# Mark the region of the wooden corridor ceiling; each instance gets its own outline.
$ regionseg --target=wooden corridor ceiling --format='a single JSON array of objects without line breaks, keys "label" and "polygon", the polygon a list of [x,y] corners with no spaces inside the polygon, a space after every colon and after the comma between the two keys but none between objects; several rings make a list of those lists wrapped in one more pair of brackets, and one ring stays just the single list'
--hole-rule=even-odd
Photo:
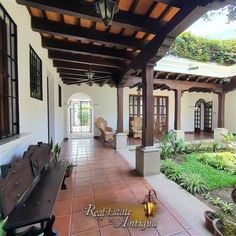
[{"label": "wooden corridor ceiling", "polygon": [[[111,86],[116,86],[125,82],[125,78],[136,70],[141,68],[147,63],[154,63],[161,58],[173,42],[175,37],[170,37],[170,32],[176,28],[181,22],[199,6],[204,6],[213,0],[117,0],[119,11],[115,15],[111,26],[105,28],[99,16],[95,11],[94,0],[15,0],[20,4],[25,5],[29,11],[32,21],[32,29],[42,35],[42,46],[48,49],[48,54],[65,84],[97,83],[101,86],[108,84]],[[89,81],[85,73],[89,70],[89,66],[95,74],[93,81]]]}]

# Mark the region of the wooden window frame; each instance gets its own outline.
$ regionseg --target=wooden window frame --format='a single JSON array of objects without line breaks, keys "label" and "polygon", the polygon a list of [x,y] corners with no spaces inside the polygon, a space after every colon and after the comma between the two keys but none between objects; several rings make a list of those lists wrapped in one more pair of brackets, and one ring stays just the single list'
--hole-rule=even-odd
[{"label": "wooden window frame", "polygon": [[[131,121],[135,116],[139,116],[142,117],[142,95],[134,94],[129,94],[129,120]],[[157,121],[159,115],[160,117],[159,110],[158,108],[161,106],[159,104],[160,98],[166,98],[166,103],[167,103],[165,107],[166,107],[166,129],[168,132],[169,122],[169,96],[160,96],[154,95],[153,98],[153,111],[155,131],[157,134],[157,125],[156,123]],[[131,103],[130,104],[131,97],[137,97],[137,114],[135,112],[131,113],[131,107],[132,105],[133,106],[133,110],[136,105],[134,105],[134,98],[131,106]],[[154,102],[156,98],[157,102],[156,106],[154,103]],[[155,114],[155,107],[157,107],[157,111]]]},{"label": "wooden window frame", "polygon": [[58,83],[58,106],[61,107],[62,107],[62,90],[60,85]]},{"label": "wooden window frame", "polygon": [[42,61],[31,45],[29,45],[29,50],[30,68],[30,96],[33,98],[43,101],[43,89],[42,70]]},{"label": "wooden window frame", "polygon": [[0,63],[0,140],[4,140],[8,138],[19,134],[19,116],[18,83],[18,71],[17,38],[17,27],[15,23],[2,5],[0,4]]}]

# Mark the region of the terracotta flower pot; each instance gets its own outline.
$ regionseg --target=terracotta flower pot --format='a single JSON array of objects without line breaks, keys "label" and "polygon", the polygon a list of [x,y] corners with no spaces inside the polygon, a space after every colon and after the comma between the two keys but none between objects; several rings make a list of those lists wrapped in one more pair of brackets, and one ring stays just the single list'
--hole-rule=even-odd
[{"label": "terracotta flower pot", "polygon": [[206,211],[204,212],[205,222],[206,226],[209,231],[213,233],[214,232],[213,221],[213,220],[217,218],[212,214],[215,212],[211,211]]},{"label": "terracotta flower pot", "polygon": [[73,167],[67,167],[66,172],[66,177],[71,177],[73,169]]}]

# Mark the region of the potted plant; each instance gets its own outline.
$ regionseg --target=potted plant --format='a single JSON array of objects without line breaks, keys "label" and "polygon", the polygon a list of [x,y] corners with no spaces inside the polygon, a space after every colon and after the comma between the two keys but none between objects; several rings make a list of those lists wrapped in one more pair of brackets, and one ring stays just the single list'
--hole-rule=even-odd
[{"label": "potted plant", "polygon": [[216,236],[235,236],[236,234],[236,224],[221,217],[222,218],[220,218],[213,220],[214,234]]},{"label": "potted plant", "polygon": [[216,212],[210,211],[206,211],[204,212],[205,222],[206,226],[209,231],[213,233],[214,232],[213,221],[214,220],[218,218],[219,218],[219,214]]},{"label": "potted plant", "polygon": [[58,143],[54,146],[54,148],[52,154],[53,152],[53,158],[56,165],[58,163],[59,155],[60,157],[61,148]]},{"label": "potted plant", "polygon": [[72,162],[68,164],[66,170],[66,177],[71,177],[73,169],[74,166],[75,168],[76,164]]}]

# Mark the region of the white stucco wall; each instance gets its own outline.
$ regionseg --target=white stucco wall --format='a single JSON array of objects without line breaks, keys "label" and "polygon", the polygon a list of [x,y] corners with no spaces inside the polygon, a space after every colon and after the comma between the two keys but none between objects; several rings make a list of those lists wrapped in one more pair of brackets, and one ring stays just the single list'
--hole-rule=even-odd
[{"label": "white stucco wall", "polygon": [[[58,108],[58,84],[62,84],[61,80],[58,80],[59,76],[52,64],[52,61],[48,59],[47,50],[41,47],[41,37],[38,33],[31,31],[31,19],[26,7],[19,5],[13,0],[0,0],[3,6],[17,25],[18,47],[18,73],[19,95],[19,105],[20,127],[20,133],[32,134],[21,140],[18,140],[17,144],[11,145],[7,148],[2,145],[0,147],[0,164],[6,163],[10,161],[14,155],[21,155],[22,152],[26,150],[29,144],[33,144],[39,141],[47,142],[48,138],[47,100],[47,76],[51,76],[54,82],[55,90],[55,95],[54,99],[55,107],[55,138],[54,142],[61,142],[64,136],[63,121],[64,123],[63,108]],[[29,53],[29,45],[31,45],[42,61],[43,85],[43,102],[30,97]],[[62,87],[62,95],[63,93],[63,85]]]},{"label": "white stucco wall", "polygon": [[[72,85],[70,86],[64,85],[65,97],[64,95],[65,106],[67,103],[69,98],[74,94],[80,92],[86,94],[93,99],[94,115],[94,123],[98,117],[101,116],[108,121],[108,125],[114,129],[112,130],[116,130],[117,120],[117,99],[116,88],[111,88],[108,86],[100,87],[96,85],[92,87],[85,85],[80,86]],[[194,110],[195,104],[200,98],[208,102],[212,101],[213,105],[212,130],[217,127],[218,109],[218,95],[211,93],[184,92],[182,97],[181,104],[181,120],[182,130],[186,132],[194,132]],[[157,96],[169,96],[169,111],[168,128],[169,130],[174,129],[174,110],[175,106],[174,93],[173,91],[167,91],[155,90],[153,94]],[[127,88],[124,88],[123,118],[124,130],[129,130],[129,95],[132,94],[134,95],[138,93],[136,88],[131,89]],[[67,121],[65,127],[65,133],[69,133],[69,125],[68,112],[65,108],[65,120]],[[96,128],[94,128],[95,135],[98,135]],[[236,118],[236,111],[235,116]]]},{"label": "white stucco wall", "polygon": [[226,94],[225,101],[225,127],[231,131],[232,132],[236,133],[236,111],[235,107],[236,101],[236,91],[234,91]]},{"label": "white stucco wall", "polygon": [[[69,131],[69,126],[68,111],[69,99],[70,99],[72,95],[79,93],[83,93],[80,98],[85,98],[87,94],[87,98],[91,98],[93,103],[94,119],[94,123],[98,117],[103,117],[106,121],[107,119],[108,126],[112,127],[114,131],[115,129],[116,131],[117,115],[117,99],[116,88],[111,88],[110,86],[106,85],[102,87],[95,85],[91,87],[87,85],[83,85],[79,86],[75,85],[64,85],[64,100],[65,110],[64,115],[65,123],[64,130],[65,128],[65,133],[68,137]],[[94,136],[99,135],[98,131],[93,122],[94,130]]]}]

